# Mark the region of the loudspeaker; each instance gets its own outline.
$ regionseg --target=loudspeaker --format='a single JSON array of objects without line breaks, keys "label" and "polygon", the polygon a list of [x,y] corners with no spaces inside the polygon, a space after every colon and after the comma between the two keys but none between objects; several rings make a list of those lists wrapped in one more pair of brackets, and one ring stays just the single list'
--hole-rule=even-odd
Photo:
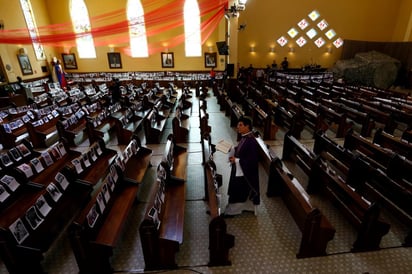
[{"label": "loudspeaker", "polygon": [[218,48],[219,55],[229,55],[229,48],[225,41],[220,41],[216,42],[217,50]]},{"label": "loudspeaker", "polygon": [[234,64],[227,64],[226,67],[227,76],[229,77],[233,77],[234,75]]}]

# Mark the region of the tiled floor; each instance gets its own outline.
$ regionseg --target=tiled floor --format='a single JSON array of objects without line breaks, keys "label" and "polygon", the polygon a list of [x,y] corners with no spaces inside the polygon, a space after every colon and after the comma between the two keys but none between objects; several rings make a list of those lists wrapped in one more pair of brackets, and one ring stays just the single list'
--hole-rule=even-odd
[{"label": "tiled floor", "polygon": [[[295,256],[299,246],[301,234],[280,197],[272,198],[266,197],[267,176],[264,170],[260,169],[261,201],[257,217],[249,212],[234,218],[226,219],[228,233],[235,235],[235,245],[230,251],[231,266],[208,267],[208,226],[209,218],[206,213],[207,207],[203,199],[203,180],[197,98],[193,97],[193,112],[191,118],[190,143],[180,144],[188,149],[187,185],[184,240],[176,259],[179,269],[159,272],[165,273],[343,273],[412,273],[412,248],[401,248],[401,243],[407,229],[391,218],[391,231],[384,237],[379,251],[359,253],[351,253],[350,249],[355,237],[355,231],[329,202],[321,197],[311,196],[311,202],[317,205],[337,229],[335,236],[328,246],[328,256],[314,258],[298,259]],[[145,195],[150,187],[155,168],[161,159],[162,151],[167,133],[164,133],[161,145],[146,145],[153,150],[152,162],[154,168],[149,169],[138,195],[138,202],[135,206],[121,240],[112,259],[112,265],[116,273],[144,273],[144,261],[142,255],[138,229],[146,203]],[[66,235],[63,235],[45,256],[43,267],[49,274],[78,273],[78,269]],[[215,98],[209,92],[207,111],[212,129],[212,138],[213,144],[222,139],[236,143],[236,131],[229,126],[229,119],[220,111]],[[228,203],[226,194],[229,171],[227,156],[218,151],[215,155],[218,171],[223,176],[222,199],[222,208]],[[279,130],[275,140],[266,142],[281,156],[282,148],[283,132]],[[287,165],[304,185],[306,179],[292,166]],[[313,142],[310,138],[301,141],[310,148]],[[8,273],[0,261],[0,274]],[[171,132],[171,124],[168,120],[166,131]],[[141,136],[143,145],[145,138]],[[117,145],[109,145],[117,149]]]}]

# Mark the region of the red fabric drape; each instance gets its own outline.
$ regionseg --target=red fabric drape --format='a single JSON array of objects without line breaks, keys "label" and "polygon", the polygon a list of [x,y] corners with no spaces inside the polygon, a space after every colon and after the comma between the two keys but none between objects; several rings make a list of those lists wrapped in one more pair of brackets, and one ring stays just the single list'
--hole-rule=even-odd
[{"label": "red fabric drape", "polygon": [[[183,12],[184,0],[172,0],[166,3],[164,0],[142,0],[143,9],[148,10],[145,15],[146,34],[148,38],[164,33],[166,37],[172,36],[162,41],[148,43],[150,54],[164,50],[164,44],[168,44],[167,48],[172,48],[184,42],[184,33],[177,35],[167,35],[166,32],[172,31],[178,28],[182,28],[183,24]],[[129,38],[129,22],[127,21],[125,8],[96,16],[90,18],[92,29],[90,32],[93,36],[94,40],[96,46],[128,44]],[[46,46],[63,47],[76,47],[75,39],[80,35],[73,32],[73,27],[71,22],[62,23],[38,27],[38,42]],[[198,0],[200,11],[200,15],[202,19],[201,26],[202,43],[204,43],[215,29],[223,17],[228,4],[228,0]],[[32,40],[29,35],[26,27],[21,29],[5,30],[0,31],[0,43],[5,44],[32,44]]]}]

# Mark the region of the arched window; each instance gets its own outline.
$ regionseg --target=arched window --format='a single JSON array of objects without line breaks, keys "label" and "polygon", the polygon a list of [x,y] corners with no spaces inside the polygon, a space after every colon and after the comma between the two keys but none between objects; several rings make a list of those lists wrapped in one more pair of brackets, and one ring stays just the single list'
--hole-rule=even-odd
[{"label": "arched window", "polygon": [[144,15],[144,11],[140,0],[128,0],[127,7],[127,18],[129,22],[129,29],[130,43],[131,53],[132,57],[148,57],[148,46],[147,41],[145,24]]},{"label": "arched window", "polygon": [[201,56],[201,44],[200,21],[200,15],[199,6],[197,0],[185,0],[184,9],[184,20],[185,42],[185,55],[188,57],[196,57]]},{"label": "arched window", "polygon": [[45,54],[44,49],[41,43],[37,42],[39,36],[37,26],[35,20],[34,14],[32,10],[31,4],[29,0],[20,0],[21,5],[24,16],[29,34],[32,40],[32,43],[35,54],[37,59],[40,60],[45,60],[46,58]]},{"label": "arched window", "polygon": [[76,41],[78,53],[80,58],[96,58],[96,53],[95,49],[92,35],[90,33],[86,34],[91,30],[91,26],[90,22],[87,8],[85,4],[84,0],[70,0],[70,13],[74,31],[77,35]]}]

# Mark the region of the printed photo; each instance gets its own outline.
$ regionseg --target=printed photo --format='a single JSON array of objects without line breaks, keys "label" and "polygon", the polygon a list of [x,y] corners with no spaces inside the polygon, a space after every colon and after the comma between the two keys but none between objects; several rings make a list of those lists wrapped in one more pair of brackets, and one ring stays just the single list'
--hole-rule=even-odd
[{"label": "printed photo", "polygon": [[39,216],[36,210],[35,206],[33,206],[29,208],[29,209],[26,213],[25,217],[27,221],[33,230],[34,230],[42,223],[44,219]]},{"label": "printed photo", "polygon": [[10,225],[9,229],[18,243],[21,244],[29,235],[29,233],[22,220],[19,218],[11,225]]}]

